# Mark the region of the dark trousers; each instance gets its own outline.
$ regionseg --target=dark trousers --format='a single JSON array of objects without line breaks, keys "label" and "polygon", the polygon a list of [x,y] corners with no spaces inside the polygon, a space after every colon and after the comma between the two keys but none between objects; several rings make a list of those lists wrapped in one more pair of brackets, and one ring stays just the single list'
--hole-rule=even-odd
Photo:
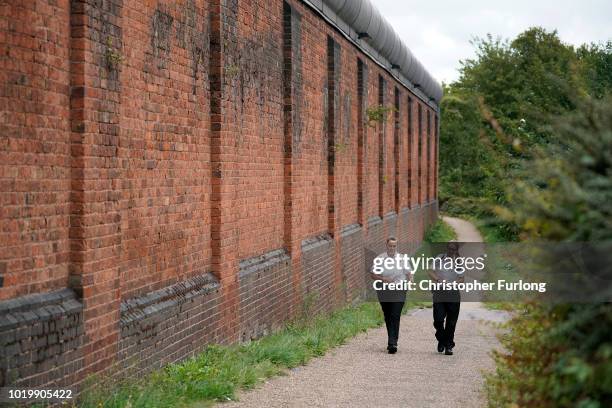
[{"label": "dark trousers", "polygon": [[450,302],[446,301],[442,302],[436,302],[434,295],[433,310],[434,327],[436,330],[435,335],[436,339],[446,347],[455,347],[454,335],[460,309],[460,301]]},{"label": "dark trousers", "polygon": [[[401,313],[405,302],[405,291],[399,291],[396,293],[386,296],[379,294],[380,304],[383,312],[388,336],[388,345],[393,346],[397,346],[399,333]],[[396,301],[384,301],[390,298]]]}]

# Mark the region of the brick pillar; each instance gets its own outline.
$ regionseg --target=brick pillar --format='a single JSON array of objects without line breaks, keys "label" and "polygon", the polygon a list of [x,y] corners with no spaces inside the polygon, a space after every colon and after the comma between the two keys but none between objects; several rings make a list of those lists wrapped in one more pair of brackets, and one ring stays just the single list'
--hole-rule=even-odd
[{"label": "brick pillar", "polygon": [[428,177],[429,155],[429,146],[428,133],[429,131],[427,123],[429,112],[427,106],[423,105],[422,113],[423,117],[422,140],[422,193],[421,202],[424,207],[427,203],[428,199]]},{"label": "brick pillar", "polygon": [[366,115],[368,96],[368,72],[367,65],[360,59],[358,59],[358,117],[358,146],[357,169],[357,185],[358,196],[357,200],[358,208],[358,221],[362,226],[365,234],[367,231],[367,223],[366,221],[368,209],[366,174],[367,150],[367,133],[368,125]]},{"label": "brick pillar", "polygon": [[237,180],[233,171],[236,161],[235,138],[238,131],[237,124],[233,120],[236,108],[236,92],[231,92],[237,85],[236,75],[226,75],[227,68],[237,66],[238,62],[238,29],[237,20],[238,4],[237,0],[213,0],[210,4],[211,34],[210,39],[210,105],[212,182],[211,197],[211,246],[212,258],[211,265],[212,273],[220,280],[222,297],[221,304],[222,338],[229,342],[239,341],[239,307],[237,274],[238,270],[238,248],[237,225],[238,216],[233,208],[233,201],[237,191]]},{"label": "brick pillar", "polygon": [[429,189],[428,187],[429,194],[428,201],[431,202],[434,200],[435,194],[434,188],[435,172],[436,163],[435,158],[435,144],[436,140],[435,135],[436,133],[435,128],[435,124],[433,119],[435,115],[434,111],[432,109],[428,109],[428,138],[430,147],[429,150],[429,159],[428,181]]},{"label": "brick pillar", "polygon": [[[379,154],[378,155],[379,159],[378,168],[379,175],[378,180],[378,212],[381,219],[384,217],[384,202],[385,180],[385,169],[386,131],[386,116],[378,125]],[[379,74],[378,89],[378,108],[384,109],[386,101],[386,82],[383,77]]]},{"label": "brick pillar", "polygon": [[430,180],[431,158],[431,119],[429,107],[425,106],[426,123],[425,134],[426,146],[425,155],[426,159],[425,166],[425,204],[429,204],[431,191]]},{"label": "brick pillar", "polygon": [[418,233],[417,237],[419,241],[422,239],[424,226],[424,213],[423,209],[424,203],[424,166],[426,161],[423,119],[423,109],[421,101],[417,101],[417,117],[418,125],[417,129],[418,147],[418,175],[417,173],[418,190],[417,201],[418,207],[416,226]]},{"label": "brick pillar", "polygon": [[[395,86],[394,95],[394,129],[394,206],[395,212],[399,215],[401,207],[400,182],[400,174],[401,152],[400,123],[400,94],[399,89]],[[399,234],[399,228],[398,230],[398,236]]]},{"label": "brick pillar", "polygon": [[434,181],[435,189],[435,200],[438,201],[438,182],[439,160],[439,141],[440,137],[439,132],[440,128],[439,117],[439,112],[436,112],[435,119],[435,130],[436,134],[435,135],[435,183]]},{"label": "brick pillar", "polygon": [[294,194],[297,182],[294,170],[299,153],[298,148],[301,139],[302,121],[302,103],[303,93],[301,39],[301,16],[292,6],[285,2],[283,6],[283,94],[284,118],[284,245],[291,258],[292,271],[293,293],[292,309],[290,315],[295,317],[299,313],[303,298],[302,281],[301,243],[298,229],[299,215],[295,209]]},{"label": "brick pillar", "polygon": [[120,78],[122,58],[122,0],[103,0],[95,2],[80,0],[73,0],[71,4],[71,88],[70,109],[71,131],[71,210],[69,234],[70,244],[70,272],[69,285],[82,297],[85,341],[83,349],[84,365],[83,375],[105,371],[115,359],[119,334],[120,279],[119,272],[119,256],[121,245],[119,191],[121,172],[118,162],[119,115],[121,84]]},{"label": "brick pillar", "polygon": [[415,144],[413,138],[414,133],[413,127],[414,123],[413,118],[413,102],[412,97],[408,96],[407,101],[407,163],[407,205],[410,210],[413,206],[414,201],[413,196],[413,189],[414,185],[413,180],[413,173],[414,156]]},{"label": "brick pillar", "polygon": [[422,203],[421,199],[422,181],[421,175],[422,173],[422,108],[420,102],[416,101],[416,130],[415,134],[416,140],[416,154],[417,158],[416,169],[416,203],[419,207]]},{"label": "brick pillar", "polygon": [[337,306],[344,298],[341,290],[342,278],[340,228],[339,221],[341,204],[337,192],[336,167],[336,142],[340,125],[340,97],[341,49],[338,43],[330,36],[328,36],[327,43],[327,71],[328,125],[327,129],[328,153],[328,230],[334,241],[334,292],[335,298],[333,304]]}]

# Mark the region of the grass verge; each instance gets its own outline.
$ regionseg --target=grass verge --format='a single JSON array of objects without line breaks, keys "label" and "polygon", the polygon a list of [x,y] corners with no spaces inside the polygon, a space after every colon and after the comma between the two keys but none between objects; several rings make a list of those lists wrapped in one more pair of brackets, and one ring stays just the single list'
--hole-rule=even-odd
[{"label": "grass verge", "polygon": [[[132,379],[111,383],[99,378],[94,379],[96,385],[83,394],[80,403],[81,407],[132,407],[179,407],[198,402],[202,405],[206,402],[235,400],[237,390],[250,388],[270,377],[281,374],[286,370],[307,363],[311,358],[323,355],[328,350],[369,329],[382,325],[384,321],[379,304],[369,302],[353,307],[346,307],[330,314],[317,317],[308,321],[304,319],[287,325],[283,330],[247,344],[223,345],[210,345],[202,354],[177,364],[172,364],[141,379]],[[425,303],[407,303],[403,313],[417,306],[426,307]]]},{"label": "grass verge", "polygon": [[479,231],[482,236],[485,243],[493,243],[508,242],[508,235],[504,231],[501,226],[493,224],[482,219],[478,217],[471,215],[466,214],[459,217],[469,221],[473,223]]},{"label": "grass verge", "polygon": [[445,222],[440,218],[431,226],[425,234],[424,241],[430,243],[442,242],[446,242],[457,239],[456,233],[452,227]]}]

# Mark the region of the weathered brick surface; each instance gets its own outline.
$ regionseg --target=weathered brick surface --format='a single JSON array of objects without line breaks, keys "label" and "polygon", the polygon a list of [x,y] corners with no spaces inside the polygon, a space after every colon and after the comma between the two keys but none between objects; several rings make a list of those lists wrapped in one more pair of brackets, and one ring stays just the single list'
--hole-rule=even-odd
[{"label": "weathered brick surface", "polygon": [[335,291],[334,280],[334,269],[335,265],[334,246],[334,241],[329,235],[325,235],[317,236],[306,239],[302,242],[302,261],[304,301],[309,315],[314,315],[324,312],[330,312],[336,304],[338,295]]},{"label": "weathered brick surface", "polygon": [[121,291],[123,299],[138,296],[184,280],[210,270],[211,257],[210,240],[210,200],[211,188],[208,76],[210,51],[209,40],[210,31],[208,3],[190,0],[179,3],[172,1],[160,1],[149,7],[144,7],[141,1],[124,1],[124,58],[121,75],[124,86],[121,95],[121,119],[125,124],[119,136],[119,155],[124,174],[120,181],[121,250],[120,259]]},{"label": "weathered brick surface", "polygon": [[374,258],[385,250],[385,241],[387,237],[384,234],[383,220],[379,216],[369,217],[367,224],[367,235],[365,239],[365,265],[371,265]]},{"label": "weathered brick surface", "polygon": [[398,243],[398,248],[399,252],[404,253],[410,253],[413,248],[411,244],[412,240],[416,238],[414,232],[414,230],[411,225],[411,212],[409,208],[405,207],[399,211],[397,218],[399,232],[397,233]]},{"label": "weathered brick surface", "polygon": [[364,298],[364,291],[367,281],[367,276],[364,272],[364,252],[363,229],[359,224],[351,224],[342,229],[341,235],[342,276],[344,296],[346,303],[353,303]]},{"label": "weathered brick surface", "polygon": [[[13,311],[2,314],[3,365],[0,380],[37,386],[61,382],[78,385],[88,374],[112,372],[117,361],[120,373],[140,373],[189,356],[213,342],[226,343],[256,338],[278,328],[287,319],[305,311],[319,313],[362,298],[368,280],[364,273],[390,234],[399,236],[401,252],[413,252],[437,214],[438,114],[351,43],[310,8],[298,0],[258,2],[231,0],[113,0],[35,1],[10,3],[0,9],[0,93],[3,120],[0,124],[0,311],[20,307],[17,323]],[[55,317],[64,304],[71,306],[69,326],[41,335],[47,317],[40,309]],[[368,123],[366,110],[380,105],[393,108],[382,123]]]},{"label": "weathered brick surface", "polygon": [[219,327],[219,282],[211,273],[198,276],[139,297],[124,300],[121,304],[120,337],[117,357],[121,364],[120,371],[131,376],[140,376],[142,372],[181,360],[203,349],[206,344],[225,341]]},{"label": "weathered brick surface", "polygon": [[425,231],[425,227],[426,223],[425,218],[426,216],[425,211],[425,207],[426,206],[422,205],[414,209],[413,227],[417,232],[417,237],[420,241]]},{"label": "weathered brick surface", "polygon": [[65,387],[76,383],[75,373],[83,367],[83,306],[71,289],[63,289],[42,294],[28,295],[0,303],[0,387]]},{"label": "weathered brick surface", "polygon": [[284,249],[279,249],[240,262],[239,276],[240,292],[240,341],[247,341],[258,338],[271,332],[280,327],[291,315],[293,298],[292,293],[292,282],[290,258]]},{"label": "weathered brick surface", "polygon": [[431,210],[430,211],[430,226],[434,224],[438,217],[439,209],[437,200],[434,201],[433,200],[430,206]]},{"label": "weathered brick surface", "polygon": [[33,1],[5,1],[0,9],[0,111],[0,200],[0,271],[4,287],[0,288],[0,300],[28,294],[55,290],[66,286],[69,270],[69,242],[68,231],[70,212],[70,87],[70,11],[68,2]]}]

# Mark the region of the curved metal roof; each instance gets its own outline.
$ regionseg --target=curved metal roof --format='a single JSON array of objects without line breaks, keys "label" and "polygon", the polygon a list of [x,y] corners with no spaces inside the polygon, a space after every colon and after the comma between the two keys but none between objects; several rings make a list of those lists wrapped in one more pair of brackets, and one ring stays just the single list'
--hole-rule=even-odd
[{"label": "curved metal roof", "polygon": [[372,56],[389,69],[395,69],[413,85],[429,98],[439,104],[443,93],[441,85],[437,82],[414,56],[400,38],[393,28],[382,16],[370,0],[305,0],[324,14],[341,29],[347,28],[354,33],[346,33],[355,41],[356,34],[363,34],[367,33],[367,37],[360,41],[365,41],[378,55]]}]

